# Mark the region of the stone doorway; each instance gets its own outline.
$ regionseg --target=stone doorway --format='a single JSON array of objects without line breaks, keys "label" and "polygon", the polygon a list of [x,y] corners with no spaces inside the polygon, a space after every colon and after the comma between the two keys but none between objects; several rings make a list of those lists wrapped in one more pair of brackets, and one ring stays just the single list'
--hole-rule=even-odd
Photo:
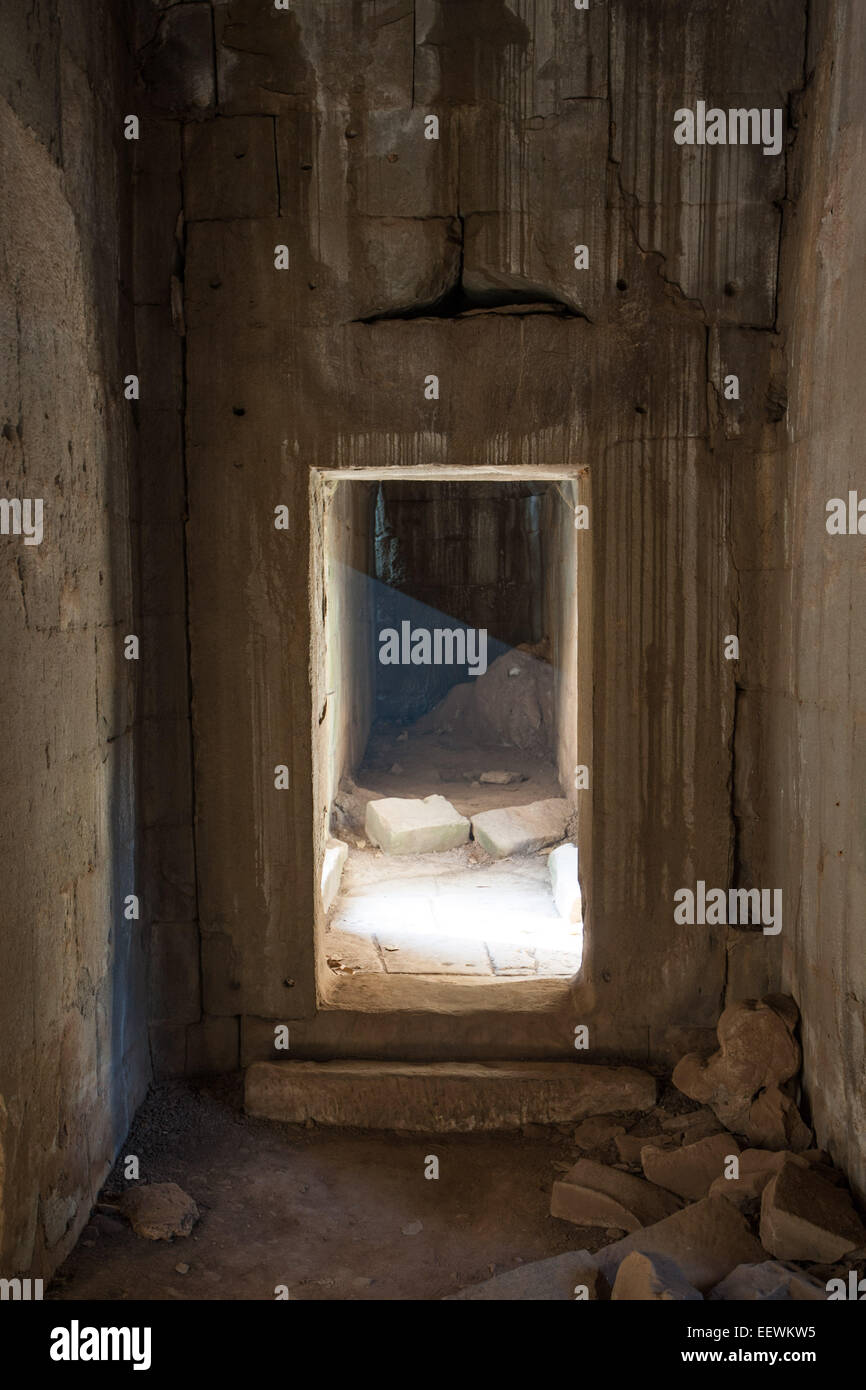
[{"label": "stone doorway", "polygon": [[578,867],[577,792],[577,489],[575,477],[534,477],[516,469],[493,479],[416,472],[409,476],[330,476],[313,489],[314,533],[322,545],[323,622],[315,667],[325,679],[317,732],[326,808],[322,885],[324,964],[330,975],[377,976],[380,984],[422,975],[434,983],[572,979],[580,968],[583,934]]}]

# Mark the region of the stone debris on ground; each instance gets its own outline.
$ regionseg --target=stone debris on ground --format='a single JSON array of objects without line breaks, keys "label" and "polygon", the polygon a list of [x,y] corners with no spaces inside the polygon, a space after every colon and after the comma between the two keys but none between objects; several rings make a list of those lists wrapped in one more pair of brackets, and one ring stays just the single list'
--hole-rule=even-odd
[{"label": "stone debris on ground", "polygon": [[418,733],[432,732],[449,734],[459,729],[463,735],[480,743],[500,744],[543,757],[548,755],[555,727],[554,686],[554,670],[550,662],[542,657],[540,648],[519,647],[496,658],[484,674],[471,681],[452,686],[440,703],[415,722],[414,731]]},{"label": "stone debris on ground", "polygon": [[135,1234],[148,1240],[169,1240],[175,1237],[188,1237],[200,1216],[195,1201],[174,1182],[155,1184],[147,1184],[130,1188],[123,1194],[119,1204],[119,1211],[128,1219]]},{"label": "stone debris on ground", "polygon": [[388,854],[396,855],[416,854],[453,849],[467,842],[470,834],[470,821],[461,815],[445,797],[434,794],[422,799],[392,797],[369,802],[366,809],[365,830],[368,839]]},{"label": "stone debris on ground", "polygon": [[[825,1151],[809,1146],[811,1133],[792,1099],[781,1087],[794,1082],[801,1054],[793,1031],[799,1018],[794,1002],[780,995],[729,1006],[718,1023],[719,1049],[711,1055],[688,1054],[673,1071],[674,1084],[702,1105],[688,1113],[665,1113],[681,1104],[672,1093],[637,1119],[626,1112],[589,1115],[572,1133],[582,1157],[553,1182],[550,1215],[580,1226],[603,1228],[610,1241],[593,1256],[602,1277],[600,1296],[619,1300],[721,1300],[810,1301],[827,1299],[831,1278],[841,1285],[857,1284],[866,1255],[866,1230],[842,1175]],[[770,1136],[772,1142],[742,1144],[751,1131]],[[763,1109],[771,1109],[776,1117],[767,1127],[758,1123]],[[642,1178],[627,1171],[641,1163]],[[729,1115],[733,1132],[722,1121]]]},{"label": "stone debris on ground", "polygon": [[784,996],[768,995],[760,1000],[743,1000],[723,1010],[716,1029],[720,1047],[709,1056],[695,1051],[683,1057],[673,1071],[673,1084],[686,1095],[708,1106],[731,1132],[744,1134],[754,1145],[769,1148],[808,1148],[812,1137],[792,1099],[779,1088],[794,1077],[800,1068],[801,1054],[794,1032],[799,1015],[794,1001]]},{"label": "stone debris on ground", "polygon": [[617,1273],[611,1296],[611,1301],[703,1301],[703,1296],[684,1276],[677,1264],[667,1257],[656,1253],[645,1253],[634,1251],[621,1262]]},{"label": "stone debris on ground", "polygon": [[567,828],[570,812],[569,803],[563,798],[551,798],[519,807],[511,807],[481,812],[472,817],[472,832],[475,839],[494,859],[529,854],[562,840]]},{"label": "stone debris on ground", "polygon": [[740,1147],[731,1135],[722,1132],[676,1148],[659,1147],[649,1144],[642,1148],[640,1158],[645,1178],[686,1200],[695,1201],[706,1196],[712,1183],[724,1175],[727,1159],[732,1156],[739,1157]]},{"label": "stone debris on ground", "polygon": [[609,1286],[601,1274],[595,1257],[584,1249],[537,1261],[530,1262],[483,1282],[471,1285],[457,1293],[446,1296],[446,1301],[572,1301],[579,1299],[591,1301],[609,1297]]},{"label": "stone debris on ground", "polygon": [[757,1264],[744,1264],[737,1267],[710,1292],[709,1299],[715,1301],[827,1301],[826,1287],[808,1274],[776,1261],[768,1260]]},{"label": "stone debris on ground", "polygon": [[710,1108],[703,1105],[699,1110],[680,1115],[664,1117],[661,1121],[661,1128],[664,1133],[675,1137],[683,1144],[692,1143],[724,1130],[724,1126]]},{"label": "stone debris on ground", "polygon": [[580,1159],[561,1180],[554,1182],[551,1200],[551,1215],[582,1226],[614,1226],[628,1232],[652,1225],[677,1210],[680,1204],[675,1196],[642,1179],[588,1159]]},{"label": "stone debris on ground", "polygon": [[573,1141],[579,1150],[596,1155],[607,1151],[617,1138],[625,1133],[625,1126],[613,1116],[594,1116],[582,1122],[573,1132]]},{"label": "stone debris on ground", "polygon": [[612,1284],[621,1263],[634,1250],[668,1257],[678,1264],[685,1278],[703,1293],[713,1287],[739,1264],[759,1262],[766,1258],[764,1249],[752,1234],[746,1218],[722,1197],[703,1199],[650,1226],[638,1230],[597,1252],[596,1257],[605,1276]]},{"label": "stone debris on ground", "polygon": [[630,1166],[640,1166],[642,1150],[648,1146],[674,1148],[677,1141],[668,1136],[659,1134],[650,1136],[624,1133],[616,1136],[614,1142],[618,1157],[620,1161]]},{"label": "stone debris on ground", "polygon": [[786,1156],[783,1164],[764,1189],[761,1202],[760,1235],[764,1247],[778,1259],[831,1263],[866,1243],[866,1232],[847,1191],[826,1181],[814,1167]]}]

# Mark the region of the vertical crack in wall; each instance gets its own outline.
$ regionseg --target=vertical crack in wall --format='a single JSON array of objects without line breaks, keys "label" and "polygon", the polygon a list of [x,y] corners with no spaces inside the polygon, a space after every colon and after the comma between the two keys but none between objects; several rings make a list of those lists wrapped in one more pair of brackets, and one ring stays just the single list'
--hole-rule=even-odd
[{"label": "vertical crack in wall", "polygon": [[275,172],[277,199],[277,216],[282,217],[282,204],[279,159],[278,120],[277,116],[272,117]]},{"label": "vertical crack in wall", "polygon": [[[182,321],[180,332],[181,342],[181,400],[180,460],[183,483],[183,569],[184,591],[184,629],[186,652],[187,707],[189,711],[188,753],[190,769],[190,797],[193,886],[193,919],[198,928],[198,951],[200,1016],[204,1018],[204,979],[203,946],[199,905],[199,892],[197,792],[194,743],[195,739],[193,715],[192,645],[190,621],[190,571],[189,538],[190,491],[187,440],[188,368],[188,350],[185,321]],[[181,122],[181,164],[180,169],[182,234],[178,238],[178,257],[176,269],[182,303],[185,303],[185,271],[187,255],[187,223],[185,215],[186,153]],[[187,1064],[185,1043],[185,1069]]]}]

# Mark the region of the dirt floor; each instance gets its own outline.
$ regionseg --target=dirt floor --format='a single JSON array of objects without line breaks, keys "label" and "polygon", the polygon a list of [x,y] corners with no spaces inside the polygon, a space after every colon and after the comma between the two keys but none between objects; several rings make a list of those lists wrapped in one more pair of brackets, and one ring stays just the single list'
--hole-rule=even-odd
[{"label": "dirt floor", "polygon": [[[513,747],[491,744],[484,746],[461,738],[458,733],[424,733],[383,725],[376,727],[370,739],[364,761],[356,779],[359,784],[383,797],[424,797],[434,794],[443,795],[464,816],[470,817],[483,811],[563,796],[553,762]],[[511,772],[523,780],[504,785],[480,783],[481,774],[496,771]]]},{"label": "dirt floor", "polygon": [[[71,1300],[273,1300],[275,1285],[287,1284],[291,1300],[434,1300],[529,1261],[579,1248],[597,1249],[609,1239],[602,1230],[580,1229],[548,1215],[551,1183],[578,1155],[570,1138],[574,1126],[540,1128],[529,1134],[427,1136],[302,1128],[247,1118],[241,1108],[241,1079],[233,1077],[155,1085],[141,1111],[89,1225],[48,1291],[48,1298]],[[128,1185],[122,1177],[122,1157],[138,1154],[142,1181],[178,1183],[197,1203],[201,1217],[191,1236],[167,1242],[138,1238],[112,1205]],[[439,1157],[439,1180],[424,1178],[427,1155]]]}]

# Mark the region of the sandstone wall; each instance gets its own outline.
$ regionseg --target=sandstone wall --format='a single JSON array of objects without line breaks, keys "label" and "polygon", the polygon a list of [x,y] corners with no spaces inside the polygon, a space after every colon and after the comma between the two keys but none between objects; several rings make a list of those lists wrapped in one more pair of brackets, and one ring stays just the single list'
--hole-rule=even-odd
[{"label": "sandstone wall", "polygon": [[64,2],[2,6],[0,21],[0,447],[3,497],[44,499],[42,544],[29,546],[13,534],[0,536],[0,728],[0,874],[0,1273],[46,1275],[65,1257],[84,1223],[148,1082],[145,922],[124,921],[124,897],[142,891],[135,849],[137,662],[123,660],[123,635],[141,632],[135,592],[135,487],[130,462],[136,408],[123,397],[123,377],[138,370],[129,307],[131,147],[121,135],[129,71],[129,17],[123,5]]},{"label": "sandstone wall", "polygon": [[[669,1056],[713,1026],[729,984],[752,993],[775,971],[779,945],[757,933],[674,926],[673,893],[681,886],[749,881],[734,798],[739,678],[722,654],[724,634],[738,631],[741,599],[732,532],[753,522],[732,510],[733,480],[784,441],[784,373],[776,322],[778,251],[790,142],[789,99],[804,83],[806,6],[701,1],[687,7],[619,0],[580,12],[552,0],[358,5],[300,0],[287,13],[242,0],[213,5],[185,4],[166,9],[141,66],[155,104],[182,123],[192,676],[196,751],[197,868],[203,938],[204,1007],[222,1058],[239,1019],[309,1018],[317,1000],[311,947],[319,807],[312,804],[307,585],[309,467],[587,467],[593,505],[593,848],[590,943],[575,1010],[595,1027],[599,1048]],[[784,109],[786,150],[774,159],[754,147],[677,147],[672,112],[697,101]],[[291,505],[291,538],[273,531],[274,501]],[[721,381],[731,371],[744,382],[740,402],[724,401]],[[272,768],[290,763],[291,791],[274,793]],[[440,375],[440,400],[423,399],[427,373]],[[439,117],[439,140],[424,140],[426,116]],[[589,247],[589,269],[575,269],[575,245]],[[287,248],[288,269],[275,269],[275,247]]]},{"label": "sandstone wall", "polygon": [[785,924],[782,937],[784,983],[801,1007],[805,1089],[818,1137],[863,1194],[866,1190],[866,957],[863,947],[863,904],[866,887],[866,830],[861,803],[866,747],[864,679],[866,576],[862,535],[828,535],[826,501],[854,490],[866,496],[863,440],[866,422],[861,376],[866,345],[864,244],[866,203],[861,172],[866,144],[866,14],[860,4],[842,3],[813,7],[809,66],[815,73],[801,106],[797,156],[791,168],[791,214],[784,249],[780,312],[791,363],[784,447],[755,458],[751,554],[741,553],[741,578],[748,597],[748,688],[744,712],[749,732],[738,760],[745,849],[765,881],[784,886]]}]

